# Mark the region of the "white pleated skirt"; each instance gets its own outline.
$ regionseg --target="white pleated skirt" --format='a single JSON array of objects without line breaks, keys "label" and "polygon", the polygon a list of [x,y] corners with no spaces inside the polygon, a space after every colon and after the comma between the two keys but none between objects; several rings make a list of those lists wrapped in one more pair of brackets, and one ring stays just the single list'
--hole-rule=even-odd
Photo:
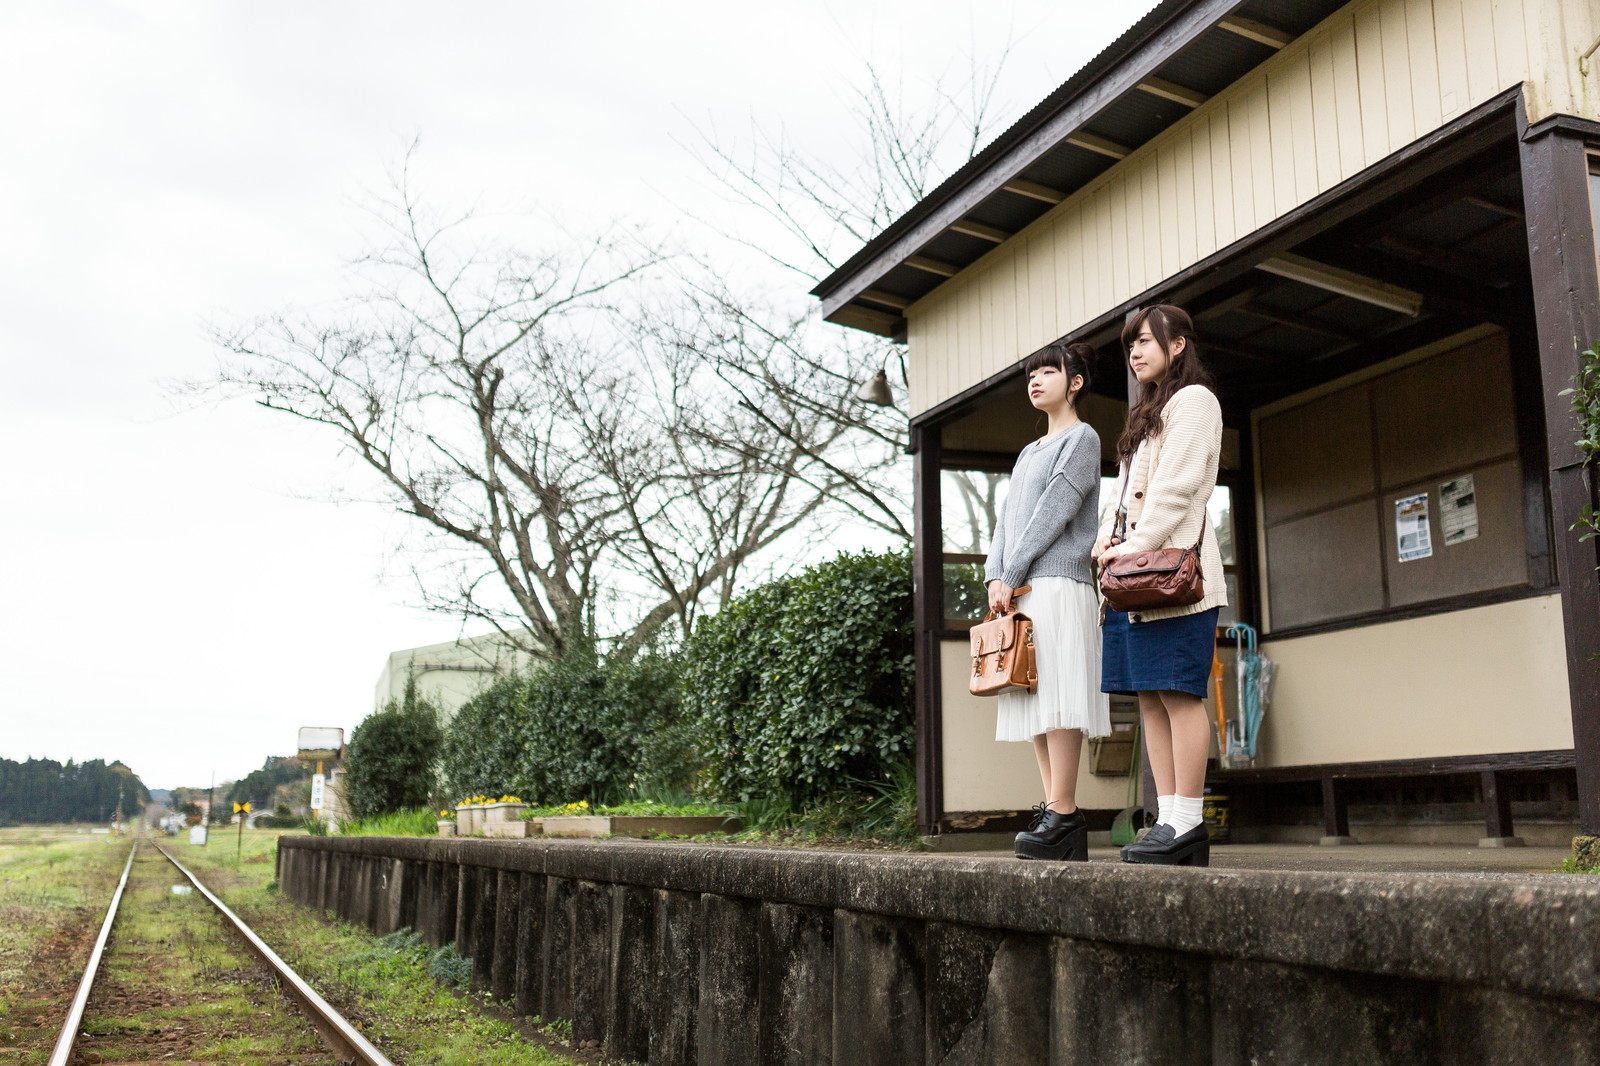
[{"label": "white pleated skirt", "polygon": [[1079,729],[1089,738],[1110,735],[1109,697],[1101,692],[1101,642],[1098,624],[1099,602],[1093,585],[1065,577],[1033,578],[1030,591],[1017,600],[1017,608],[1032,619],[1038,680],[1034,694],[1019,689],[997,696],[997,741],[1029,741],[1040,734],[1057,729]]}]

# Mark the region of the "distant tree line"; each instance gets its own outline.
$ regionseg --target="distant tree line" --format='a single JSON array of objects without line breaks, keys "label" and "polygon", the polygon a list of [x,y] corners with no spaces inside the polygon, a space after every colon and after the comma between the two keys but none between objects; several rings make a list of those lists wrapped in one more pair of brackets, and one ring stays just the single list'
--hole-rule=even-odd
[{"label": "distant tree line", "polygon": [[25,763],[0,758],[0,825],[109,821],[120,803],[124,817],[137,817],[150,798],[148,790],[136,774],[119,761],[92,760],[80,763],[29,758]]},{"label": "distant tree line", "polygon": [[302,790],[308,798],[314,766],[297,758],[273,756],[266,759],[260,769],[251,772],[232,784],[226,793],[225,801],[231,813],[231,804],[250,802],[254,811],[269,811],[281,803],[292,807],[303,806]]}]

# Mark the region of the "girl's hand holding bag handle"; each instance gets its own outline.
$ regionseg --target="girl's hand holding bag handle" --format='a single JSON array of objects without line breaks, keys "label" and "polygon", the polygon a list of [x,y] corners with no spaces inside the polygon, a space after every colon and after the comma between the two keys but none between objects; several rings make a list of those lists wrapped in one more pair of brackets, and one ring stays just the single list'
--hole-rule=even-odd
[{"label": "girl's hand holding bag handle", "polygon": [[[1207,520],[1203,517],[1199,538],[1193,547],[1141,551],[1122,554],[1100,569],[1099,584],[1102,595],[1111,608],[1122,612],[1191,605],[1205,597],[1200,555]],[[1131,479],[1131,465],[1125,465],[1122,490],[1113,527],[1113,543],[1120,543],[1125,539],[1127,516],[1125,506],[1128,484]]]},{"label": "girl's hand holding bag handle", "polygon": [[1011,610],[998,615],[991,610],[982,621],[970,630],[973,661],[972,675],[969,679],[969,691],[976,696],[994,696],[1018,687],[1032,693],[1037,684],[1032,620],[1015,609],[1015,600],[1032,588],[1026,585],[1013,590]]}]

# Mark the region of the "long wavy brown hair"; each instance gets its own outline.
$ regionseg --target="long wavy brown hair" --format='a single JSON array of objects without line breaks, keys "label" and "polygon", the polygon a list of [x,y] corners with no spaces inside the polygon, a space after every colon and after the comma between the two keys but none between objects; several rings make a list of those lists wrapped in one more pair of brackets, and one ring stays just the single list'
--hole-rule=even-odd
[{"label": "long wavy brown hair", "polygon": [[[1197,346],[1194,325],[1188,313],[1176,306],[1161,304],[1143,309],[1125,324],[1121,336],[1125,363],[1132,344],[1146,326],[1170,360],[1167,372],[1156,387],[1142,387],[1139,401],[1130,409],[1124,430],[1117,444],[1118,462],[1129,462],[1140,443],[1163,428],[1162,408],[1177,391],[1189,385],[1199,384],[1214,390],[1214,379],[1202,363]],[[1173,342],[1180,337],[1186,340],[1183,349],[1174,359],[1171,355]]]}]

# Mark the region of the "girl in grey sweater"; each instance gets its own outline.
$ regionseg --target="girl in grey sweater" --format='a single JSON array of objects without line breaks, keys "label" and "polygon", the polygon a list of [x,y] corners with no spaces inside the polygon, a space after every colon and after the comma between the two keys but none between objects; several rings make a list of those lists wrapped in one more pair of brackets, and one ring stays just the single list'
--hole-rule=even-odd
[{"label": "girl in grey sweater", "polygon": [[1101,655],[1098,624],[1098,600],[1090,554],[1097,530],[1101,448],[1097,432],[1078,417],[1076,402],[1089,386],[1095,352],[1089,345],[1056,343],[1032,355],[1025,366],[1030,402],[1048,416],[1047,434],[1020,452],[994,534],[985,573],[991,610],[1000,611],[1010,607],[1015,589],[1027,584],[1032,590],[1017,598],[1015,606],[1033,620],[1038,680],[1035,693],[1017,690],[998,697],[997,740],[1032,742],[1046,795],[1029,830],[1017,835],[1015,849],[1021,858],[1086,860],[1088,827],[1074,800],[1083,739],[1110,733],[1108,698],[1100,692]]}]

